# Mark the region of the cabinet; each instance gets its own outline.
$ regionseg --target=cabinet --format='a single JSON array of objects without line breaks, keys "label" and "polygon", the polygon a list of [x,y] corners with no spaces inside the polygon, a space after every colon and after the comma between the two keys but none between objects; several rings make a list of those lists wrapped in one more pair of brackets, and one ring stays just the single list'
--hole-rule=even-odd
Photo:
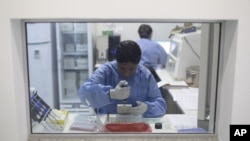
[{"label": "cabinet", "polygon": [[70,111],[87,111],[91,109],[81,104],[80,100],[78,96],[78,91],[81,84],[86,81],[93,71],[93,50],[91,40],[91,31],[88,23],[57,23],[57,45],[58,75],[59,97],[60,109],[66,109]]}]

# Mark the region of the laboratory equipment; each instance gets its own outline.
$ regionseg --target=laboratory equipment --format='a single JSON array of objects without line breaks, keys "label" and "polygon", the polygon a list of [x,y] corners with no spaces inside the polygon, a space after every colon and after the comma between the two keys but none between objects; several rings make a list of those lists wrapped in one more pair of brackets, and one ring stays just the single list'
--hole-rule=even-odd
[{"label": "laboratory equipment", "polygon": [[[122,100],[123,104],[118,104],[117,107],[117,113],[120,114],[129,114],[130,109],[132,108],[132,104],[125,104],[127,103],[127,99],[124,99]],[[128,87],[129,86],[127,81],[126,80],[122,80],[124,83],[120,86],[123,87]]]},{"label": "laboratory equipment", "polygon": [[107,61],[107,57],[108,43],[106,38],[109,36],[97,36],[96,40],[97,56],[96,60],[98,64],[101,64]]},{"label": "laboratory equipment", "polygon": [[107,114],[106,121],[105,119],[105,124],[108,123],[119,123],[117,122],[128,123],[142,122],[146,122],[148,121],[144,121],[141,115],[135,115],[119,114],[115,114],[117,115],[111,114],[113,115]]},{"label": "laboratory equipment", "polygon": [[137,122],[139,123],[110,123],[106,124],[104,130],[102,131],[107,132],[152,132],[151,126],[147,123],[141,122]]},{"label": "laboratory equipment", "polygon": [[162,129],[162,123],[158,122],[156,123],[155,124],[155,129]]},{"label": "laboratory equipment", "polygon": [[178,33],[173,36],[170,42],[169,56],[168,59],[167,66],[167,70],[174,80],[185,80],[186,76],[186,69],[191,66],[199,66],[200,60],[201,37],[201,31],[199,30],[195,31],[197,32],[187,33]]},{"label": "laboratory equipment", "polygon": [[198,87],[199,85],[199,66],[191,66],[187,68],[186,71],[186,77],[185,81],[189,86],[194,87]]},{"label": "laboratory equipment", "polygon": [[111,61],[115,59],[115,54],[116,48],[120,41],[120,35],[100,35],[102,36],[97,36],[96,41],[96,47],[97,51],[96,60],[97,61],[96,64],[101,64],[107,61]]},{"label": "laboratory equipment", "polygon": [[[128,87],[128,82],[126,80],[125,83],[120,87]],[[124,98],[123,103],[126,103],[127,101],[127,99],[125,99]]]},{"label": "laboratory equipment", "polygon": [[129,114],[130,109],[132,108],[132,104],[128,104],[124,103],[122,104],[117,104],[117,113],[120,114]]},{"label": "laboratory equipment", "polygon": [[35,89],[31,88],[30,93],[31,93],[30,100],[30,114],[32,121],[32,125],[40,124],[41,125],[49,132],[61,132],[64,128],[68,120],[68,111],[66,110],[61,110],[53,109],[39,96],[37,91]]},{"label": "laboratory equipment", "polygon": [[98,122],[97,124],[97,117],[96,115],[82,114],[77,114],[79,115],[75,116],[74,120],[70,127],[70,130],[83,131],[97,132],[97,128],[98,130],[97,126]]},{"label": "laboratory equipment", "polygon": [[55,40],[53,40],[54,36],[52,33],[55,28],[53,23],[27,23],[26,25],[27,41],[28,61],[29,77],[29,81],[30,87],[35,87],[37,91],[41,92],[40,93],[40,97],[44,99],[52,108],[54,108],[58,107],[58,95],[54,95],[54,93],[58,93],[57,85],[56,81],[56,77],[52,77],[57,75],[56,72],[56,67],[57,66],[52,64],[56,64],[56,59],[53,59],[56,54],[56,49],[54,45],[56,44]]},{"label": "laboratory equipment", "polygon": [[130,115],[123,115],[119,114],[115,115],[111,115],[107,114],[107,115],[104,126],[103,127],[103,132],[152,132],[151,125],[150,127],[149,123],[143,121],[142,116]]},{"label": "laboratory equipment", "polygon": [[93,111],[92,109],[82,104],[78,96],[78,90],[81,84],[92,74],[93,70],[93,50],[91,38],[91,29],[90,24],[86,23],[77,23],[71,22],[73,23],[56,23],[56,28],[57,50],[56,48],[57,54],[58,81],[59,105],[60,109],[66,109],[73,112],[77,111],[89,113]]}]

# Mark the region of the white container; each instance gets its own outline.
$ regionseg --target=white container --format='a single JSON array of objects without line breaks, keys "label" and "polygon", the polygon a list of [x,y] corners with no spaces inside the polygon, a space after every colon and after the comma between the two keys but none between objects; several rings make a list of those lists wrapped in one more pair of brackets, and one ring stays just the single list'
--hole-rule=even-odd
[{"label": "white container", "polygon": [[78,58],[76,61],[76,67],[79,68],[84,69],[87,68],[85,67],[89,65],[88,64],[87,60],[88,62],[87,58]]},{"label": "white container", "polygon": [[74,58],[65,58],[64,61],[64,68],[67,69],[74,69],[75,67],[75,62]]},{"label": "white container", "polygon": [[85,44],[76,44],[76,51],[81,51],[82,52],[87,51],[87,45]]},{"label": "white container", "polygon": [[75,51],[75,47],[74,44],[66,44],[65,47],[65,52],[74,52]]},{"label": "white container", "polygon": [[76,80],[77,76],[76,77],[76,72],[65,72],[64,75],[64,79],[68,80],[71,79]]}]

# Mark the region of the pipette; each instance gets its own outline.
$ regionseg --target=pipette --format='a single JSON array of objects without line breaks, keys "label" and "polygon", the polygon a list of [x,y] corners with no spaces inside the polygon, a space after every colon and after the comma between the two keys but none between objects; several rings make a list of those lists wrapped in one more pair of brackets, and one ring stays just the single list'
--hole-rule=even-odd
[{"label": "pipette", "polygon": [[[128,82],[126,80],[122,80],[125,81],[124,84],[121,85],[121,87],[128,87]],[[125,105],[127,103],[127,99],[123,99],[122,101]]]}]

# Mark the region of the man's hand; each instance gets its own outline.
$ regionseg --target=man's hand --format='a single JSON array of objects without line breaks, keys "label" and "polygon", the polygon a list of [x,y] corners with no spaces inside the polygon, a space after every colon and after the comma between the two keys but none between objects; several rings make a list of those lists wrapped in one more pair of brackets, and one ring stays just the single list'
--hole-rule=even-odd
[{"label": "man's hand", "polygon": [[131,87],[127,86],[127,81],[123,80],[121,81],[120,81],[114,89],[110,89],[110,98],[113,99],[117,99],[121,100],[126,99],[129,97],[130,93],[130,88]]},{"label": "man's hand", "polygon": [[137,115],[141,115],[145,113],[148,109],[148,105],[145,103],[140,101],[136,101],[136,102],[138,106],[136,107],[131,108],[129,112],[130,114]]}]

